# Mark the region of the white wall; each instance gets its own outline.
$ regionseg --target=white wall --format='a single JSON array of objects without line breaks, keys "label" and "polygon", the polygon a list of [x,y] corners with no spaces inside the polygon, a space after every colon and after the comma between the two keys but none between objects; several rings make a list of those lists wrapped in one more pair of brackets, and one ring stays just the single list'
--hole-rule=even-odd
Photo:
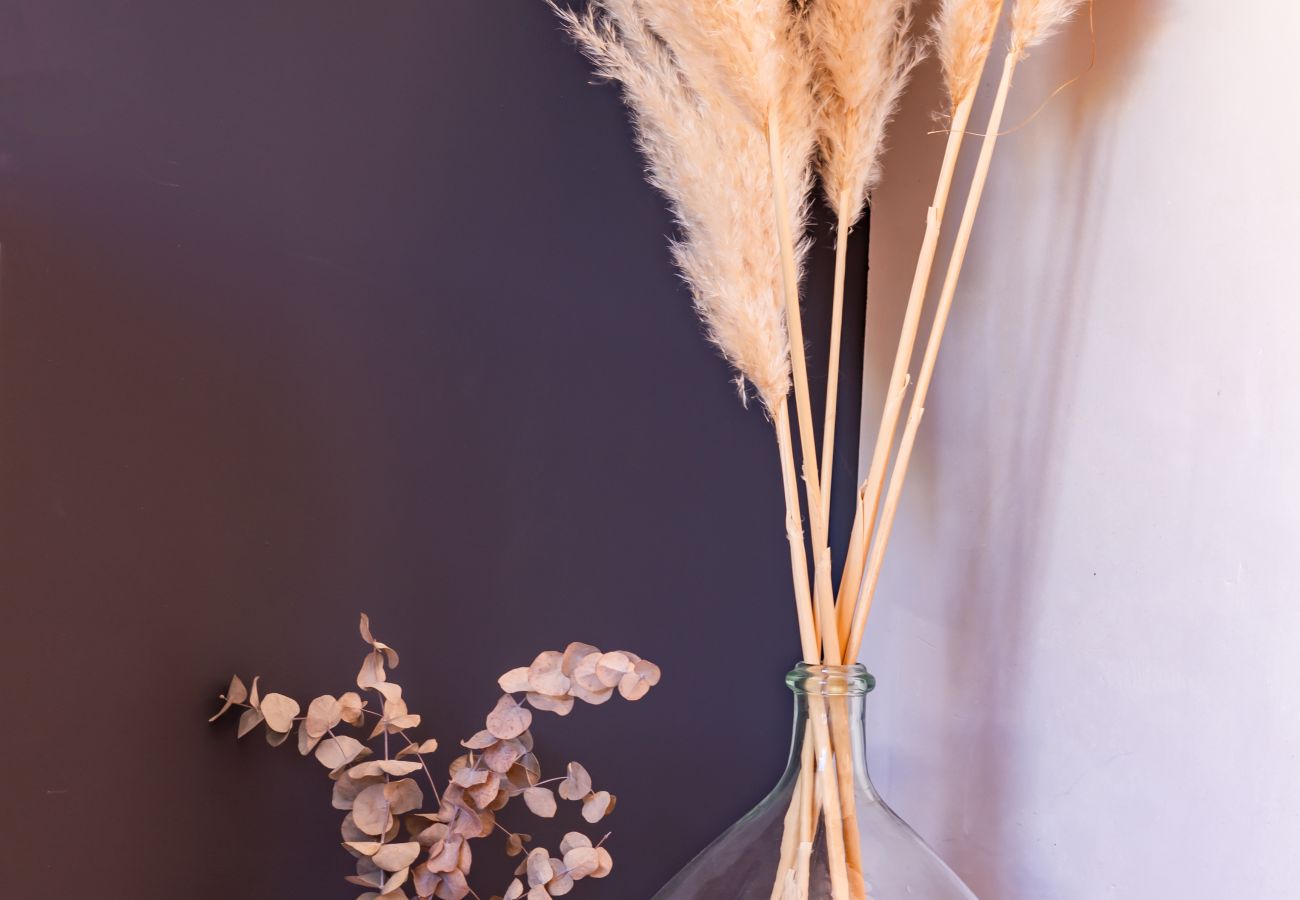
[{"label": "white wall", "polygon": [[[873,702],[873,772],[883,793],[987,900],[1292,900],[1300,897],[1300,320],[1300,127],[1297,123],[1300,5],[1267,0],[1104,0],[1097,4],[1098,66],[1022,130],[1003,139],[940,364],[863,659],[881,681]],[[899,121],[873,221],[864,444],[870,444],[943,137],[925,135],[936,96],[933,70],[925,70]],[[1024,119],[1062,82],[1088,65],[1089,39],[1085,22],[1032,57],[1021,70],[1007,124]]]}]

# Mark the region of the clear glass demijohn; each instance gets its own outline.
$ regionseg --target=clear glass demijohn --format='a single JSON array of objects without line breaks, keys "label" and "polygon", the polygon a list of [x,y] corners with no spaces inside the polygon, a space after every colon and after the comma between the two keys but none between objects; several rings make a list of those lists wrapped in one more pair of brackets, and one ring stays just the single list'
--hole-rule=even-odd
[{"label": "clear glass demijohn", "polygon": [[776,787],[756,808],[721,835],[654,896],[654,900],[975,900],[975,895],[879,796],[866,773],[864,703],[875,679],[860,665],[838,667],[799,665],[786,679],[795,696],[795,724],[789,765]]}]

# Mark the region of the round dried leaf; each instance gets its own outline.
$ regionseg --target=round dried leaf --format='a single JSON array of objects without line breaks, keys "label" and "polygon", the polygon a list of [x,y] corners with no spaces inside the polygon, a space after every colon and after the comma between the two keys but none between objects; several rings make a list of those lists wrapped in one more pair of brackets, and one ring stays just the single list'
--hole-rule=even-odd
[{"label": "round dried leaf", "polygon": [[582,816],[588,822],[593,824],[600,821],[611,809],[613,805],[613,797],[608,791],[600,791],[590,795],[583,803]]},{"label": "round dried leaf", "polygon": [[418,842],[404,842],[406,843],[387,844],[373,854],[369,854],[378,867],[388,872],[398,872],[409,867],[419,855],[421,849]]},{"label": "round dried leaf", "polygon": [[294,721],[300,710],[300,705],[293,699],[278,693],[269,693],[262,699],[260,709],[266,720],[268,728],[279,733],[286,734],[291,731]]},{"label": "round dried leaf", "polygon": [[623,676],[618,685],[619,692],[626,700],[633,701],[639,700],[647,694],[651,686],[634,671]]},{"label": "round dried leaf", "polygon": [[639,660],[635,663],[634,670],[635,673],[652,686],[656,686],[660,682],[661,674],[660,668],[655,664],[645,660]]},{"label": "round dried leaf", "polygon": [[273,731],[268,728],[265,734],[268,744],[273,747],[277,747],[285,742],[289,738],[289,733]]},{"label": "round dried leaf", "polygon": [[503,692],[508,694],[524,692],[530,689],[529,682],[529,667],[519,667],[509,671],[499,678],[498,683]]},{"label": "round dried leaf", "polygon": [[543,818],[551,818],[556,814],[557,808],[555,797],[551,790],[545,787],[534,786],[527,789],[524,793],[524,801],[532,813]]},{"label": "round dried leaf", "polygon": [[525,888],[522,882],[516,878],[510,884],[501,900],[519,900],[524,894]]},{"label": "round dried leaf", "polygon": [[532,719],[531,712],[519,704],[511,695],[503,695],[492,712],[487,717],[487,730],[497,738],[503,740],[515,738],[528,729]]},{"label": "round dried leaf", "polygon": [[257,708],[250,708],[243,711],[240,717],[237,732],[237,738],[242,738],[255,729],[264,719],[262,713]]},{"label": "round dried leaf", "polygon": [[529,703],[538,710],[553,712],[561,716],[567,716],[572,710],[574,706],[574,698],[568,695],[560,696],[553,696],[534,692],[530,692],[526,695]]},{"label": "round dried leaf", "polygon": [[395,776],[402,776],[410,774],[422,768],[422,763],[413,761],[385,760],[375,760],[356,765],[349,770],[348,774],[353,778],[362,778],[384,774]]},{"label": "round dried leaf", "polygon": [[352,809],[355,799],[362,791],[371,786],[383,782],[382,776],[360,778],[355,777],[355,768],[341,774],[334,784],[331,801],[333,808],[343,810],[348,810]]},{"label": "round dried leaf", "polygon": [[584,658],[593,654],[599,655],[601,651],[597,648],[591,645],[579,642],[572,642],[566,648],[562,657],[561,670],[566,675],[572,677],[579,662]]},{"label": "round dried leaf", "polygon": [[550,895],[544,886],[539,885],[530,889],[525,900],[549,900]]},{"label": "round dried leaf", "polygon": [[363,612],[360,616],[359,630],[362,638],[367,644],[374,644],[375,641],[372,635],[369,618],[367,614]]},{"label": "round dried leaf", "polygon": [[325,737],[317,747],[315,755],[318,761],[327,768],[333,770],[349,763],[358,758],[367,749],[361,742],[347,735]]},{"label": "round dried leaf", "polygon": [[493,771],[500,774],[506,774],[526,751],[522,743],[516,739],[497,741],[485,751],[483,755],[484,762]]},{"label": "round dried leaf", "polygon": [[626,654],[619,651],[615,651],[605,654],[600,657],[596,670],[597,677],[603,686],[611,688],[617,686],[623,675],[632,670],[633,664]]},{"label": "round dried leaf", "polygon": [[563,861],[552,857],[551,864],[556,873],[555,877],[545,885],[547,891],[553,896],[562,896],[572,891],[575,883],[574,879],[568,872],[563,870]]},{"label": "round dried leaf", "polygon": [[583,833],[572,831],[565,834],[560,844],[560,851],[562,855],[566,855],[570,850],[577,848],[592,848],[592,841]]},{"label": "round dried leaf", "polygon": [[554,696],[563,696],[569,691],[570,678],[562,671],[563,655],[557,651],[545,651],[538,655],[528,669],[528,678],[529,688],[532,692]]},{"label": "round dried leaf", "polygon": [[386,675],[384,667],[384,658],[381,652],[373,649],[365,658],[356,680],[358,687],[363,690],[373,689],[376,685],[386,681]]},{"label": "round dried leaf", "polygon": [[482,730],[469,739],[461,742],[462,746],[468,749],[475,750],[483,750],[495,744],[497,740],[496,736],[487,730]]},{"label": "round dried leaf", "polygon": [[524,844],[531,839],[531,835],[519,833],[512,833],[508,835],[506,843],[506,854],[511,857],[517,856],[524,852]]},{"label": "round dried leaf", "polygon": [[526,861],[526,871],[529,884],[534,887],[543,886],[553,878],[555,874],[548,851],[544,848],[539,847],[530,852]]},{"label": "round dried leaf", "polygon": [[596,850],[590,847],[575,847],[564,854],[563,861],[564,865],[574,879],[579,880],[593,874],[599,867],[599,856]]},{"label": "round dried leaf", "polygon": [[606,688],[598,676],[598,667],[603,655],[597,652],[583,657],[577,662],[572,675],[571,693],[578,693],[573,688],[579,685],[590,692],[602,690]]},{"label": "round dried leaf", "polygon": [[222,707],[214,716],[209,719],[209,723],[214,722],[222,716],[236,704],[243,703],[248,697],[248,691],[240,678],[232,675],[232,679],[226,691],[221,698],[224,702]]},{"label": "round dried leaf", "polygon": [[376,784],[362,790],[354,800],[352,814],[356,826],[369,835],[384,835],[393,823],[389,799],[386,793],[387,784]]},{"label": "round dried leaf", "polygon": [[571,695],[575,698],[594,706],[602,705],[612,697],[614,689],[601,686],[596,690],[590,690],[575,678],[571,688]]},{"label": "round dried leaf", "polygon": [[596,870],[590,874],[592,878],[602,878],[607,876],[611,872],[613,865],[612,855],[603,847],[597,847],[596,851],[598,855],[598,866]]},{"label": "round dried leaf", "polygon": [[312,752],[320,741],[320,738],[311,736],[307,730],[305,722],[299,724],[298,733],[298,750],[301,756],[305,756]]},{"label": "round dried leaf", "polygon": [[366,704],[356,692],[350,691],[339,696],[341,721],[354,726],[360,723],[363,717],[362,711]]},{"label": "round dried leaf", "polygon": [[423,804],[423,795],[418,783],[408,777],[400,780],[387,783],[384,787],[392,813],[399,815],[417,809]]},{"label": "round dried leaf", "polygon": [[583,800],[592,790],[592,781],[588,772],[579,762],[569,762],[566,777],[560,784],[558,790],[560,796],[566,800],[573,801]]}]

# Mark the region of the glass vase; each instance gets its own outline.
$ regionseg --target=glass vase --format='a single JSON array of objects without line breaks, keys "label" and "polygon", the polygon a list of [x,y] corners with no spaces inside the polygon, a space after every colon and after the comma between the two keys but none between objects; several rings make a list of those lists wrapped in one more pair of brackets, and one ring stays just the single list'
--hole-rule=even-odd
[{"label": "glass vase", "polygon": [[654,896],[656,900],[975,900],[975,895],[880,797],[868,777],[865,750],[865,700],[876,682],[862,666],[799,665],[786,679],[795,699],[794,731],[789,763],[777,786],[756,808],[721,835]]}]

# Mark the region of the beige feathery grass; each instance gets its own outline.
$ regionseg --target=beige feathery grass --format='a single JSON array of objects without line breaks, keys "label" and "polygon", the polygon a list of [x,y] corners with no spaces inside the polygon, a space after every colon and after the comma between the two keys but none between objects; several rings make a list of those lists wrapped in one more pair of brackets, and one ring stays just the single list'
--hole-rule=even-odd
[{"label": "beige feathery grass", "polygon": [[1025,57],[1029,48],[1038,45],[1052,36],[1058,29],[1072,18],[1083,4],[1083,0],[1019,0],[1014,7],[1011,18],[1011,50],[1020,60]]},{"label": "beige feathery grass", "polygon": [[[690,288],[709,340],[716,345],[743,381],[751,383],[773,417],[789,393],[790,382],[789,341],[786,327],[776,223],[771,213],[772,187],[765,136],[744,119],[733,103],[710,86],[688,82],[673,53],[649,27],[636,0],[601,0],[580,14],[558,7],[555,12],[595,66],[598,75],[620,83],[634,120],[649,179],[667,198],[681,231],[672,246],[674,258]],[[806,193],[811,173],[792,165],[790,190]],[[803,230],[802,209],[792,226]],[[796,247],[800,261],[806,251],[806,242]]]},{"label": "beige feathery grass", "polygon": [[891,374],[882,405],[881,418],[865,481],[859,487],[856,510],[840,586],[837,609],[840,633],[848,653],[848,639],[866,569],[891,451],[895,441],[909,379],[908,374],[939,241],[941,227],[978,84],[990,50],[1002,10],[1002,0],[943,0],[931,28],[949,97],[950,126],[947,143],[914,273]]},{"label": "beige feathery grass", "polygon": [[943,0],[934,21],[933,36],[942,67],[951,107],[955,109],[976,88],[1000,18],[1003,4],[1002,0]]},{"label": "beige feathery grass", "polygon": [[879,178],[885,134],[912,71],[923,55],[923,46],[911,37],[913,0],[817,0],[807,14],[807,33],[817,62],[816,75],[818,115],[819,170],[827,202],[838,218],[821,465],[821,505],[818,512],[829,529],[838,397],[839,360],[841,349],[848,232],[860,217]]}]

